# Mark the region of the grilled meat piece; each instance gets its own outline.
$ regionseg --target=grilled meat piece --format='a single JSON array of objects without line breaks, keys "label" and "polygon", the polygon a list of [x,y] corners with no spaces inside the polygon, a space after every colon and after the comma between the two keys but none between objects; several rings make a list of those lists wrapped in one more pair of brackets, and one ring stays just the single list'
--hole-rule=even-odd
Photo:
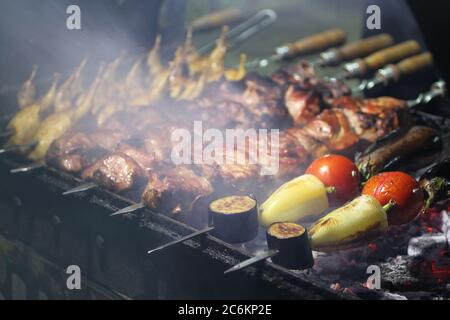
[{"label": "grilled meat piece", "polygon": [[288,68],[287,74],[288,72],[288,83],[299,86],[304,89],[309,90],[313,90],[317,92],[323,100],[331,99],[339,97],[351,95],[351,90],[343,81],[332,79],[325,80],[317,75],[312,64],[306,61],[301,61]]},{"label": "grilled meat piece", "polygon": [[321,101],[318,95],[313,91],[304,89],[298,86],[290,85],[286,91],[284,99],[286,107],[295,125],[303,125],[314,119],[316,115],[320,113],[321,109]]},{"label": "grilled meat piece", "polygon": [[[158,127],[145,130],[142,126],[143,133],[124,129],[117,121],[111,120],[110,128],[96,131],[88,136],[83,133],[77,133],[66,135],[56,140],[52,145],[47,155],[47,163],[68,172],[74,172],[78,173],[92,165],[98,160],[103,158],[108,154],[115,152],[119,152],[128,156],[138,163],[144,171],[148,171],[168,157],[168,151],[170,148],[170,136],[168,133],[168,127],[164,130]],[[144,133],[148,134],[148,138],[141,138]],[[130,146],[136,144],[138,147]]]},{"label": "grilled meat piece", "polygon": [[[172,165],[171,158],[171,152],[173,145],[172,138],[171,140],[173,131],[181,128],[185,128],[191,132],[192,132],[189,127],[187,128],[181,124],[178,127],[176,124],[166,123],[162,123],[161,125],[148,127],[147,129],[142,131],[141,138],[143,137],[142,145],[145,153],[154,159],[154,163],[158,164],[159,166],[166,165]],[[190,125],[192,126],[192,122]]]},{"label": "grilled meat piece", "polygon": [[304,90],[315,90],[325,99],[351,95],[351,89],[342,81],[331,79],[325,81],[322,78],[318,77],[312,65],[306,61],[301,61],[286,69],[282,69],[272,74],[271,78],[278,86],[286,86],[293,85],[301,88]]},{"label": "grilled meat piece", "polygon": [[121,191],[141,188],[151,174],[154,169],[160,167],[162,159],[156,152],[149,151],[145,149],[133,147],[122,142],[115,150],[112,154],[103,158],[88,168],[83,173],[83,178],[90,179],[107,188],[112,190]]},{"label": "grilled meat piece", "polygon": [[85,167],[92,164],[100,154],[95,154],[89,151],[94,149],[96,145],[85,133],[78,133],[66,135],[54,141],[51,145],[46,155],[46,163],[51,166],[53,166],[66,172],[77,173],[81,172]]},{"label": "grilled meat piece", "polygon": [[384,97],[373,99],[367,99],[348,97],[341,97],[333,100],[331,105],[332,109],[341,109],[347,118],[355,134],[361,139],[373,142],[395,129],[399,127],[400,123],[399,111],[406,109],[406,105],[405,101],[400,100],[388,97]]},{"label": "grilled meat piece", "polygon": [[[306,62],[300,62],[293,67],[289,72],[279,73],[276,77],[276,81],[283,82],[288,85],[287,89],[284,95],[284,102],[289,113],[295,125],[304,125],[310,121],[321,112],[323,108],[333,102],[335,98],[345,97],[351,94],[351,90],[341,81],[337,81],[333,80],[327,81],[318,78],[315,73],[310,64]],[[284,77],[284,81],[280,79]]]},{"label": "grilled meat piece", "polygon": [[317,76],[312,64],[306,61],[301,61],[285,69],[281,69],[274,73],[271,77],[272,80],[279,85],[295,85],[300,86],[304,88],[312,88],[316,85],[321,81]]},{"label": "grilled meat piece", "polygon": [[272,141],[269,141],[269,147],[262,150],[259,147],[258,158],[260,166],[269,166],[274,169],[274,165],[278,165],[278,171],[273,173],[272,177],[276,180],[282,180],[301,175],[304,171],[305,167],[311,160],[311,155],[302,145],[297,139],[296,137],[287,131],[282,131],[279,135],[278,144]]},{"label": "grilled meat piece", "polygon": [[114,192],[120,192],[127,191],[132,189],[139,190],[140,187],[144,186],[147,179],[147,174],[135,160],[123,153],[117,152],[105,157],[86,169],[82,174],[82,179],[93,181],[102,186]]},{"label": "grilled meat piece", "polygon": [[147,152],[144,150],[132,147],[126,144],[123,144],[118,147],[117,152],[124,154],[131,158],[148,174],[159,164],[160,158],[153,152]]},{"label": "grilled meat piece", "polygon": [[[305,127],[311,135],[320,138],[320,141],[324,143],[330,151],[341,151],[346,150],[358,144],[359,138],[353,131],[349,121],[344,112],[340,110],[336,110],[328,109],[330,110],[325,110],[319,115],[315,121]],[[318,135],[325,132],[331,134],[328,139],[327,137]]]},{"label": "grilled meat piece", "polygon": [[46,163],[67,172],[76,173],[80,173],[86,168],[92,165],[101,158],[107,155],[107,151],[112,152],[116,150],[124,140],[130,136],[121,131],[109,130],[98,130],[89,136],[84,133],[78,132],[67,134],[55,140],[51,145],[46,155]]},{"label": "grilled meat piece", "polygon": [[78,154],[72,154],[70,155],[64,155],[54,160],[58,160],[50,163],[48,162],[52,166],[69,173],[79,174],[86,166],[86,163],[84,157]]},{"label": "grilled meat piece", "polygon": [[[199,106],[206,108],[214,108],[224,102],[231,102],[237,104],[234,106],[242,106],[248,113],[252,115],[253,122],[252,127],[278,127],[285,124],[289,119],[287,116],[287,111],[283,103],[283,90],[274,82],[269,78],[254,74],[249,74],[244,80],[238,83],[223,82],[213,85],[205,96],[199,100]],[[231,122],[235,119],[231,118],[227,122]],[[220,113],[222,117],[227,115]]]},{"label": "grilled meat piece", "polygon": [[339,109],[347,109],[365,114],[376,115],[379,117],[385,117],[390,114],[398,110],[402,109],[406,107],[406,101],[388,97],[383,97],[372,99],[367,99],[351,97],[339,97],[332,100],[331,107]]},{"label": "grilled meat piece", "polygon": [[54,141],[49,149],[49,151],[47,154],[47,159],[55,158],[63,155],[75,153],[82,153],[94,147],[95,143],[85,134],[78,131],[77,133],[66,135]]},{"label": "grilled meat piece", "polygon": [[130,134],[122,131],[108,130],[99,130],[90,135],[91,140],[100,148],[111,151],[115,151],[125,140],[130,139]]},{"label": "grilled meat piece", "polygon": [[205,127],[210,128],[253,128],[255,121],[251,113],[241,104],[237,102],[229,101],[223,101],[215,106],[206,108],[202,111],[201,119],[204,123]]},{"label": "grilled meat piece", "polygon": [[315,139],[315,137],[311,137],[309,133],[303,128],[292,128],[287,130],[287,133],[294,137],[296,139],[298,144],[304,148],[309,156],[310,157],[314,157],[316,158],[325,155],[329,151],[327,147],[319,140]]},{"label": "grilled meat piece", "polygon": [[242,192],[249,189],[250,186],[254,186],[258,181],[259,176],[260,178],[259,166],[255,164],[241,164],[236,162],[232,162],[234,156],[229,156],[231,162],[227,163],[220,164],[217,166],[218,174],[220,175],[220,179],[223,184],[234,190]]},{"label": "grilled meat piece", "polygon": [[161,174],[152,174],[152,175],[142,195],[142,199],[151,209],[167,211],[175,214],[191,210],[196,201],[213,193],[213,187],[207,179],[196,174],[194,171],[182,166],[180,166]]},{"label": "grilled meat piece", "polygon": [[278,127],[286,121],[288,115],[282,99],[283,96],[281,88],[277,86],[271,79],[259,76],[253,75],[248,76],[245,81],[246,89],[237,102],[240,102],[254,117],[256,122],[260,124],[261,127]]}]

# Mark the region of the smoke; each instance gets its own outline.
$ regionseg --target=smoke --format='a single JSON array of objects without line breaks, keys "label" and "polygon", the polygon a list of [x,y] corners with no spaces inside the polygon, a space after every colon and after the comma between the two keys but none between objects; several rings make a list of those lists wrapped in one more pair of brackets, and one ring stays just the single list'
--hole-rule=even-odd
[{"label": "smoke", "polygon": [[[34,64],[39,66],[37,81],[38,87],[45,90],[51,80],[52,73],[58,72],[65,76],[85,57],[89,58],[87,75],[92,76],[95,72],[100,61],[110,61],[123,52],[130,55],[134,55],[152,46],[157,30],[157,19],[161,1],[123,0],[98,0],[94,1],[82,0],[48,0],[44,1],[26,0],[3,0],[0,4],[0,71],[0,88],[17,86],[27,78]],[[69,30],[65,22],[69,16],[66,12],[67,7],[73,4],[78,5],[81,10],[81,30]]]}]

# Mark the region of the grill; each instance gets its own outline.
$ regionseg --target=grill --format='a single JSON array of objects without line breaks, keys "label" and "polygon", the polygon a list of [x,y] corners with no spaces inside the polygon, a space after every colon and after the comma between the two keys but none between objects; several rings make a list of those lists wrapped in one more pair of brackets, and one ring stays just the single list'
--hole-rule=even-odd
[{"label": "grill", "polygon": [[[82,291],[86,295],[102,293],[105,297],[130,298],[214,299],[227,298],[268,298],[272,299],[291,298],[342,298],[347,296],[335,293],[319,283],[313,283],[306,277],[269,263],[247,269],[242,273],[223,276],[223,270],[249,257],[248,253],[210,236],[190,241],[148,258],[146,252],[151,248],[193,232],[192,228],[165,216],[145,209],[131,216],[110,218],[110,212],[131,204],[128,200],[102,189],[78,195],[73,199],[62,198],[61,193],[71,187],[79,184],[79,180],[47,167],[31,174],[10,177],[9,170],[28,163],[17,157],[8,156],[1,159],[1,181],[11,181],[10,186],[2,185],[2,213],[1,217],[2,243],[14,245],[10,258],[15,266],[20,266],[19,270],[14,269],[13,274],[22,269],[22,277],[30,287],[26,298],[36,298],[40,289],[50,297],[60,298],[64,288],[56,288],[62,291],[46,291],[48,277],[55,278],[58,285],[66,285],[63,280],[65,267],[78,264],[92,287]],[[51,267],[32,278],[24,269],[26,265],[30,267],[34,259],[51,261]],[[27,248],[32,248],[35,254],[28,253]]]},{"label": "grill", "polygon": [[[19,155],[11,155],[0,157],[1,169],[1,181],[9,181],[1,186],[1,246],[11,268],[2,289],[4,295],[11,298],[15,297],[11,291],[12,283],[21,279],[25,282],[26,298],[35,299],[43,292],[48,298],[92,298],[137,299],[141,298],[166,299],[233,299],[240,298],[277,299],[353,299],[367,298],[376,299],[397,298],[393,294],[361,288],[359,282],[365,278],[366,265],[355,266],[355,260],[351,256],[341,261],[338,255],[323,261],[332,268],[323,274],[292,271],[270,262],[262,262],[236,273],[224,275],[224,270],[252,256],[249,252],[253,249],[251,245],[246,248],[233,246],[209,235],[190,240],[150,256],[145,253],[150,249],[194,232],[190,226],[159,213],[146,209],[126,216],[110,217],[111,212],[129,205],[130,200],[100,188],[68,198],[61,195],[63,191],[80,184],[80,180],[51,168],[42,168],[27,174],[11,176],[10,169],[26,166],[28,161]],[[426,297],[445,293],[445,287],[436,287],[438,278],[415,284],[411,279],[411,284],[404,283],[407,275],[401,272],[382,286],[387,289],[407,290],[426,289],[430,290]],[[395,271],[404,261],[395,260],[396,254],[406,249],[404,243],[389,252],[388,245],[377,254],[367,254],[367,250],[357,250],[355,254],[366,253],[368,258],[378,262],[382,261]],[[82,270],[86,285],[81,292],[67,291],[64,286],[67,275],[64,270],[70,265],[78,265]],[[332,285],[341,282],[355,286],[351,291]],[[429,121],[437,121],[444,129],[449,123],[432,115]],[[350,274],[356,270],[360,273],[355,276]]]}]

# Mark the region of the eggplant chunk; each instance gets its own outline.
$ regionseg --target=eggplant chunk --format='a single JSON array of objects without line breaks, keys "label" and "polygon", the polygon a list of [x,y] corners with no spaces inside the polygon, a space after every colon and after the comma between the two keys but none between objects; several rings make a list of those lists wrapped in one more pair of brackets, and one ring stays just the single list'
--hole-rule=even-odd
[{"label": "eggplant chunk", "polygon": [[257,236],[258,230],[258,215],[257,204],[255,200],[248,196],[229,196],[213,201],[209,207],[209,212],[211,221],[215,228],[212,233],[216,237],[229,243],[243,243],[252,240]]},{"label": "eggplant chunk", "polygon": [[277,250],[280,252],[272,258],[273,262],[290,269],[303,270],[312,267],[314,263],[309,241],[309,237],[306,229],[301,225],[294,223],[275,223],[268,228],[266,234],[267,243],[270,250]]},{"label": "eggplant chunk", "polygon": [[442,149],[442,142],[438,133],[433,128],[420,126],[413,127],[402,135],[396,135],[390,143],[385,143],[377,148],[370,148],[371,151],[362,155],[357,161],[357,165],[363,176],[367,179],[376,174],[391,167],[395,163],[407,160],[412,156],[420,154],[420,155]]}]

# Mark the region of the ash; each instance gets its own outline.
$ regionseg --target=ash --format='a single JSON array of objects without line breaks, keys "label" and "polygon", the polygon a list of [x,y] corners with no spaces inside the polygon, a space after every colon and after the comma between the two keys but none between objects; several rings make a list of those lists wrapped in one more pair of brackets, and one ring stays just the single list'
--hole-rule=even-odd
[{"label": "ash", "polygon": [[[450,220],[448,211],[430,211],[412,223],[401,227],[392,228],[386,236],[367,246],[330,254],[314,252],[315,265],[308,274],[313,280],[328,285],[330,289],[351,294],[363,299],[390,300],[420,299],[435,300],[450,299],[450,252],[449,248],[450,230]],[[379,266],[381,274],[381,289],[377,290],[369,289],[366,284],[368,277],[367,268],[371,265]]]}]

